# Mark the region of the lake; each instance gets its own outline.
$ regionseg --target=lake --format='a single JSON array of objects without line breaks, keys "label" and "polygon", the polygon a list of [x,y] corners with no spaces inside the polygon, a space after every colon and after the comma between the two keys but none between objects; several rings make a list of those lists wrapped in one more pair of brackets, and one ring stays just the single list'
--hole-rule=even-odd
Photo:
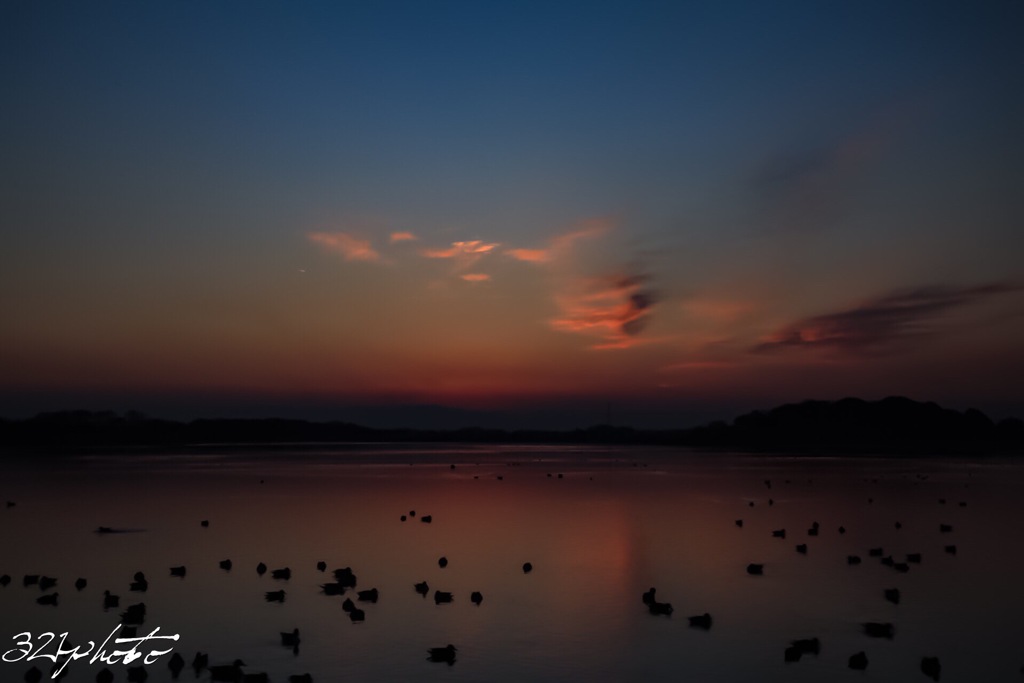
[{"label": "lake", "polygon": [[[939,656],[943,681],[1019,681],[1024,660],[1024,595],[1019,574],[1024,563],[1024,462],[1008,459],[809,457],[694,453],[673,448],[397,445],[191,449],[178,453],[7,459],[0,497],[16,504],[0,511],[0,573],[12,578],[0,591],[0,650],[17,659],[16,634],[68,633],[67,642],[84,646],[107,637],[130,604],[145,603],[146,615],[138,634],[179,635],[167,644],[191,663],[197,650],[209,654],[210,665],[244,660],[246,672],[266,672],[272,682],[308,672],[314,681],[495,681],[925,681],[921,657]],[[355,624],[341,606],[345,598],[370,587],[380,590],[377,603],[357,602],[366,619]],[[32,664],[49,674],[51,662],[0,661],[0,681],[20,681]],[[321,590],[341,567],[351,567],[358,584],[342,597]],[[66,681],[93,681],[103,665],[84,658],[66,665]],[[820,650],[788,663],[783,655],[793,640],[819,638]],[[167,654],[145,668],[149,681],[172,681]],[[652,586],[673,614],[652,615],[640,596]],[[427,649],[452,644],[458,649],[453,665],[428,661]],[[893,624],[893,638],[866,635],[864,622]],[[56,587],[23,586],[25,574],[56,577]],[[869,660],[866,672],[849,669],[849,657],[863,650]],[[282,645],[280,632],[301,631],[298,651]],[[137,570],[149,580],[145,593],[128,590]],[[120,596],[120,609],[103,610],[104,590]],[[711,614],[710,629],[690,626],[688,616]],[[452,592],[451,604],[434,604],[434,590]],[[285,590],[284,602],[267,602],[266,592]],[[57,592],[58,605],[39,605],[36,599]],[[123,664],[109,666],[118,681],[127,680]],[[270,571],[288,567],[290,580],[273,579]],[[901,591],[898,605],[883,596],[892,587]],[[763,564],[763,575],[748,574],[750,563]],[[413,590],[423,580],[430,585],[426,597]],[[179,680],[198,680],[188,665]]]}]

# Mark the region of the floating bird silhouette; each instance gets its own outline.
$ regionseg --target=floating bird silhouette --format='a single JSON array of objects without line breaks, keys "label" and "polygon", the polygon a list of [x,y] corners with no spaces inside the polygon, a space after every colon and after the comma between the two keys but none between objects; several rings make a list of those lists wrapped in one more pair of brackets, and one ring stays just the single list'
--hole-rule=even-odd
[{"label": "floating bird silhouette", "polygon": [[361,609],[353,607],[353,609],[348,612],[351,622],[361,622],[365,620],[365,612]]},{"label": "floating bird silhouette", "polygon": [[708,631],[711,628],[712,620],[709,613],[703,613],[705,614],[688,617],[690,627],[700,628]]},{"label": "floating bird silhouette", "polygon": [[860,557],[856,555],[847,555],[847,565],[859,565],[862,561]]},{"label": "floating bird silhouette", "polygon": [[893,588],[889,589],[884,589],[884,596],[886,600],[894,604],[899,604],[901,596],[900,592],[898,588]]},{"label": "floating bird silhouette", "polygon": [[482,593],[478,591],[471,592],[470,600],[476,605],[481,605],[483,598]]},{"label": "floating bird silhouette", "polygon": [[0,576],[0,586],[5,587],[11,582],[11,577],[5,573],[4,575]]},{"label": "floating bird silhouette", "polygon": [[790,646],[785,649],[784,656],[784,662],[797,662],[805,654],[814,654],[816,657],[820,652],[820,642],[818,638],[813,638],[809,639],[800,639],[792,641]]},{"label": "floating bird silhouette", "polygon": [[346,598],[342,604],[342,610],[346,612],[350,612],[355,608],[355,604],[350,598]]},{"label": "floating bird silhouette", "polygon": [[784,539],[786,536],[786,530],[784,529],[772,530],[772,536],[778,538]]},{"label": "floating bird silhouette", "polygon": [[179,652],[174,652],[168,663],[168,668],[171,670],[172,678],[177,679],[185,665],[185,661]]},{"label": "floating bird silhouette", "polygon": [[650,614],[655,615],[664,615],[669,616],[672,614],[673,610],[671,603],[665,603],[654,601],[652,601],[648,606]]},{"label": "floating bird silhouette", "polygon": [[141,592],[146,592],[148,589],[148,582],[143,572],[139,571],[134,574],[133,581],[129,587],[130,591]]},{"label": "floating bird silhouette", "polygon": [[208,654],[198,651],[197,652],[192,661],[192,668],[196,671],[196,676],[198,679],[199,674],[202,669],[207,668],[209,659]]},{"label": "floating bird silhouette", "polygon": [[343,595],[347,589],[344,586],[336,582],[334,583],[322,584],[321,589],[325,595]]},{"label": "floating bird silhouette", "polygon": [[124,624],[130,624],[139,625],[144,624],[146,612],[146,607],[144,603],[138,603],[130,606],[120,615]]},{"label": "floating bird silhouette", "polygon": [[292,632],[282,632],[280,633],[282,645],[288,647],[296,647],[300,644],[299,629],[295,628]]},{"label": "floating bird silhouette", "polygon": [[522,567],[523,573],[530,573],[533,569],[533,565],[529,562],[525,562]]},{"label": "floating bird silhouette", "polygon": [[359,601],[376,603],[379,597],[379,593],[377,588],[372,588],[372,589],[360,591],[357,592],[357,597]]},{"label": "floating bird silhouette", "polygon": [[184,578],[186,575],[186,566],[179,566],[170,568],[170,575],[173,577]]},{"label": "floating bird silhouette", "polygon": [[357,579],[350,567],[345,567],[340,569],[334,569],[333,574],[336,582],[345,587],[353,587],[357,584]]},{"label": "floating bird silhouette", "polygon": [[78,578],[75,583],[75,588],[80,591],[84,589],[87,585],[87,580],[84,578]]},{"label": "floating bird silhouette", "polygon": [[863,625],[863,629],[865,634],[871,637],[892,639],[894,636],[894,627],[892,623],[866,622]]},{"label": "floating bird silhouette", "polygon": [[444,663],[451,665],[455,663],[456,649],[453,645],[449,644],[444,647],[436,647],[428,649],[428,660],[433,662]]},{"label": "floating bird silhouette", "polygon": [[414,584],[414,588],[416,592],[425,597],[429,591],[429,587],[426,581]]},{"label": "floating bird silhouette", "polygon": [[114,675],[108,668],[104,668],[97,673],[96,679],[96,683],[113,683],[114,679]]},{"label": "floating bird silhouette", "polygon": [[219,567],[226,571],[230,571],[232,568],[232,562],[230,559],[226,559],[219,562]]},{"label": "floating bird silhouette", "polygon": [[104,590],[104,599],[103,606],[104,610],[118,607],[120,598],[116,595],[112,595],[108,590]]},{"label": "floating bird silhouette", "polygon": [[25,575],[23,579],[23,586],[27,587],[31,585],[39,585],[39,575]]},{"label": "floating bird silhouette", "polygon": [[743,520],[741,519],[736,519],[735,522],[735,526],[742,528],[743,526]]},{"label": "floating bird silhouette", "polygon": [[128,683],[143,683],[148,679],[148,674],[144,666],[137,666],[135,667],[131,667],[127,669],[127,679]]},{"label": "floating bird silhouette", "polygon": [[317,570],[321,572],[325,572],[327,567],[327,566],[326,562],[321,560],[317,562],[316,566]]},{"label": "floating bird silhouette", "polygon": [[276,602],[283,603],[285,599],[285,590],[279,590],[277,591],[269,591],[265,593],[265,600],[268,602]]},{"label": "floating bird silhouette", "polygon": [[59,593],[55,593],[44,595],[40,597],[36,600],[38,604],[42,605],[57,606]]},{"label": "floating bird silhouette", "polygon": [[37,667],[33,666],[25,673],[24,680],[28,683],[38,683],[42,680],[43,674],[41,670]]},{"label": "floating bird silhouette", "polygon": [[448,566],[448,561],[446,557],[442,556],[438,561],[438,564],[440,568],[444,568]]},{"label": "floating bird silhouette", "polygon": [[432,523],[432,515],[425,515],[420,518],[421,522],[426,523]]},{"label": "floating bird silhouette", "polygon": [[751,563],[747,565],[746,570],[748,574],[753,575],[763,575],[764,565],[755,563]]},{"label": "floating bird silhouette", "polygon": [[41,591],[45,591],[57,585],[57,579],[52,577],[42,576],[39,580],[38,584]]},{"label": "floating bird silhouette", "polygon": [[923,673],[934,681],[939,681],[941,673],[941,665],[938,657],[923,657],[921,661],[921,671]]},{"label": "floating bird silhouette", "polygon": [[237,683],[242,680],[242,667],[246,665],[241,659],[237,659],[231,664],[209,666],[208,669],[211,677],[211,681],[216,681],[224,683]]},{"label": "floating bird silhouette", "polygon": [[452,602],[453,596],[451,592],[447,592],[436,590],[434,594],[434,598],[435,604],[448,603]]},{"label": "floating bird silhouette", "polygon": [[868,659],[865,652],[861,651],[853,655],[851,655],[848,661],[848,668],[855,670],[865,670],[868,665]]},{"label": "floating bird silhouette", "polygon": [[256,568],[257,574],[261,576],[267,572],[267,567],[265,563],[259,562]]},{"label": "floating bird silhouette", "polygon": [[313,683],[312,674],[306,673],[304,674],[297,674],[289,676],[288,681],[290,683]]},{"label": "floating bird silhouette", "polygon": [[287,567],[279,569],[276,569],[271,572],[272,579],[285,580],[290,580],[291,576],[291,572],[290,568]]}]

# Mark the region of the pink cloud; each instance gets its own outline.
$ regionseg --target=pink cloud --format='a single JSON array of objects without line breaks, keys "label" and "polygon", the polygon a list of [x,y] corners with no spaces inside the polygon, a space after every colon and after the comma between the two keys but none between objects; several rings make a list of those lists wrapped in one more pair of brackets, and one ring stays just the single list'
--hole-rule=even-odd
[{"label": "pink cloud", "polygon": [[521,261],[535,263],[545,263],[551,260],[552,256],[550,249],[526,249],[520,248],[518,249],[511,249],[504,252],[508,256]]},{"label": "pink cloud", "polygon": [[470,257],[483,255],[489,253],[500,245],[496,243],[486,243],[480,240],[472,240],[470,241],[461,241],[453,242],[450,247],[442,249],[432,248],[423,249],[421,253],[425,258],[448,259],[470,256]]},{"label": "pink cloud", "polygon": [[372,248],[369,241],[357,238],[344,232],[327,233],[323,232],[308,233],[309,240],[328,250],[340,253],[348,261],[361,261],[376,262],[380,261],[380,254]]},{"label": "pink cloud", "polygon": [[411,232],[403,231],[401,232],[393,232],[390,236],[390,243],[393,244],[406,241],[415,241],[419,239]]},{"label": "pink cloud", "polygon": [[540,264],[549,263],[569,252],[577,241],[597,237],[605,234],[612,228],[612,223],[606,219],[592,219],[581,223],[577,229],[551,239],[548,247],[531,249],[522,248],[510,249],[503,252],[508,256],[521,261]]},{"label": "pink cloud", "polygon": [[591,348],[600,349],[628,348],[637,344],[637,337],[649,320],[655,301],[653,293],[645,286],[646,278],[642,276],[622,276],[624,277],[581,280],[566,292],[555,298],[562,314],[550,322],[554,330],[595,336],[600,340]]},{"label": "pink cloud", "polygon": [[736,363],[732,361],[718,360],[695,360],[676,363],[660,368],[660,372],[670,372],[694,370],[721,369],[735,367]]}]

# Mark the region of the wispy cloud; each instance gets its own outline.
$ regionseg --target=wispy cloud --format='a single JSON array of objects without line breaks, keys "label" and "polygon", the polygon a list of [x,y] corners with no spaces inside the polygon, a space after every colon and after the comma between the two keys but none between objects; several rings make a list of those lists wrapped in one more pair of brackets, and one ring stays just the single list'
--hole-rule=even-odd
[{"label": "wispy cloud", "polygon": [[764,205],[760,208],[774,227],[785,231],[818,229],[835,222],[852,204],[852,195],[859,181],[887,152],[891,140],[900,124],[891,116],[880,115],[859,130],[852,131],[817,146],[795,146],[791,150],[780,151],[766,159],[751,177],[751,187]]},{"label": "wispy cloud", "polygon": [[358,261],[377,262],[381,260],[380,254],[373,249],[369,241],[355,237],[343,232],[314,232],[308,234],[309,240],[328,250],[339,253],[348,261]]},{"label": "wispy cloud", "polygon": [[522,248],[508,249],[504,253],[513,258],[521,261],[540,264],[550,263],[566,253],[580,240],[597,237],[608,233],[612,226],[611,222],[607,219],[600,218],[586,221],[580,224],[576,230],[552,238],[546,248]]},{"label": "wispy cloud", "polygon": [[417,236],[411,232],[405,231],[400,232],[395,232],[391,233],[389,240],[391,244],[408,241],[414,241],[418,240]]},{"label": "wispy cloud", "polygon": [[722,369],[735,367],[735,361],[717,360],[694,360],[690,361],[684,361],[670,364],[659,369],[662,372],[674,372],[696,370],[701,370]]},{"label": "wispy cloud", "polygon": [[829,349],[845,355],[864,355],[889,349],[897,342],[932,333],[935,329],[934,323],[942,314],[983,300],[996,295],[1019,290],[1019,287],[1002,283],[993,283],[976,287],[962,288],[935,286],[896,292],[865,302],[852,308],[803,319],[782,328],[750,350],[760,353],[788,349]]},{"label": "wispy cloud", "polygon": [[555,298],[561,311],[559,316],[551,321],[552,329],[593,336],[599,340],[591,347],[597,349],[627,348],[636,345],[638,335],[645,327],[652,313],[656,298],[647,285],[647,277],[638,274],[613,278],[583,279]]},{"label": "wispy cloud", "polygon": [[466,272],[476,266],[481,259],[494,252],[500,245],[496,243],[480,240],[454,241],[446,248],[424,248],[419,251],[420,255],[426,258],[447,261],[452,264],[451,269],[453,275],[458,275],[464,280],[478,283],[489,277],[481,273],[472,273]]},{"label": "wispy cloud", "polygon": [[551,259],[551,254],[549,249],[534,249],[518,248],[506,250],[504,254],[521,261],[533,263],[548,263]]},{"label": "wispy cloud", "polygon": [[473,240],[469,241],[459,241],[451,243],[450,247],[442,248],[426,248],[420,251],[425,258],[444,259],[450,259],[464,257],[477,257],[491,252],[500,245],[497,243],[489,243],[478,240]]}]

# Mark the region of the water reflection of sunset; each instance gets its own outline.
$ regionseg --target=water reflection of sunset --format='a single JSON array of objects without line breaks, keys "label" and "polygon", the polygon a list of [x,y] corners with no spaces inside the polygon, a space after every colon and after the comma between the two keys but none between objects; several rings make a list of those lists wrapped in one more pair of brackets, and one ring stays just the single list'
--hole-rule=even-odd
[{"label": "water reflection of sunset", "polygon": [[[722,681],[743,680],[755,671],[762,680],[821,679],[845,670],[847,654],[866,649],[878,680],[901,680],[913,652],[942,652],[944,666],[998,672],[1013,666],[1015,601],[1015,559],[1004,540],[1020,534],[1019,468],[1009,460],[977,464],[951,459],[802,458],[686,454],[672,450],[398,445],[284,452],[149,456],[101,456],[52,462],[45,471],[24,463],[10,472],[18,505],[5,511],[0,542],[19,549],[0,568],[13,577],[40,572],[59,578],[60,607],[45,609],[33,603],[37,593],[13,584],[0,592],[6,622],[35,632],[60,625],[84,636],[106,631],[116,615],[99,609],[104,588],[148,605],[148,622],[181,635],[184,654],[200,649],[225,662],[237,656],[278,678],[301,668],[364,680],[385,681],[440,677],[422,661],[422,650],[452,642],[460,649],[451,675],[463,680],[634,680],[674,680],[687,675]],[[354,626],[340,609],[342,598],[322,594],[332,569],[349,566],[358,578],[358,589],[378,588],[381,600],[363,606],[366,621]],[[794,665],[782,662],[782,649],[792,639],[815,636],[827,644],[820,655]],[[866,554],[876,545],[897,558],[920,552],[924,560],[902,575]],[[896,622],[896,640],[865,643],[861,622]],[[639,596],[651,586],[676,609],[671,617],[649,615]],[[280,647],[277,633],[299,627],[303,633],[300,656]],[[146,595],[127,592],[130,576],[142,569],[151,583]],[[258,563],[293,571],[289,582],[256,575]],[[711,613],[710,631],[688,628],[687,616]],[[905,594],[898,607],[882,599],[882,590],[896,586]],[[134,533],[96,535],[98,525],[136,529]],[[433,590],[453,592],[452,604],[433,604]],[[285,590],[284,603],[266,603],[264,592]],[[764,563],[764,576],[749,576],[744,569],[751,562]],[[81,593],[67,587],[77,575],[90,580]],[[187,578],[169,577],[168,567],[187,566]],[[412,590],[422,580],[431,586],[426,598]],[[863,565],[847,565],[849,554],[863,555]],[[960,547],[956,556],[942,550],[951,540]],[[469,600],[473,590],[484,596],[479,607]],[[789,531],[785,540],[771,537],[779,527]],[[230,557],[231,572],[218,567]]]}]

